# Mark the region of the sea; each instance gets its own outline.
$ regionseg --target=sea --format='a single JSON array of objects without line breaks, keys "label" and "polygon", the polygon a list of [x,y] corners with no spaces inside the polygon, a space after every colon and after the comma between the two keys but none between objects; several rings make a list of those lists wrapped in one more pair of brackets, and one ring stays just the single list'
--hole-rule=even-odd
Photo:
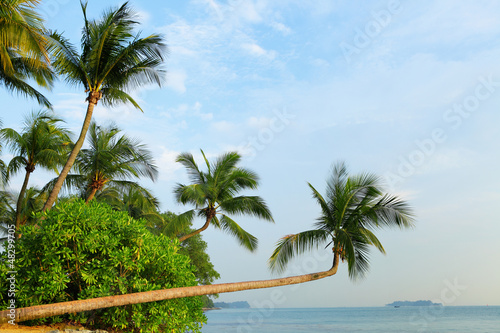
[{"label": "sea", "polygon": [[331,308],[276,308],[224,309],[205,312],[209,322],[202,327],[202,333],[218,333],[222,332],[243,333],[253,332],[266,333],[306,333],[335,332],[408,333],[426,332],[439,333],[447,332],[462,333],[500,333],[500,306],[473,306],[469,307],[453,306],[402,306],[398,308],[386,306],[387,307]]}]

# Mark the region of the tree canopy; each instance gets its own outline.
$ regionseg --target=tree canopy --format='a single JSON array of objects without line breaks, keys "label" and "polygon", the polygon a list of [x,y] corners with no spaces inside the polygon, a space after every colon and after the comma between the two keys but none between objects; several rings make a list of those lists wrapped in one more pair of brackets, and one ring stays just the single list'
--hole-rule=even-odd
[{"label": "tree canopy", "polygon": [[[154,235],[148,231],[143,220],[136,220],[130,217],[124,212],[117,212],[105,204],[94,202],[86,204],[81,200],[59,204],[53,209],[43,215],[44,222],[41,226],[27,225],[21,228],[22,236],[16,243],[16,253],[23,254],[15,258],[16,281],[24,281],[17,285],[16,306],[21,307],[114,295],[120,295],[151,290],[198,285],[188,257],[179,253],[178,241],[170,239],[162,235]],[[134,305],[48,318],[40,321],[52,323],[65,319],[100,328],[112,328],[121,329],[128,332],[140,330],[150,332],[191,330],[199,333],[201,323],[206,320],[201,311],[202,303],[199,297]],[[6,295],[8,287],[8,271],[13,271],[8,267],[7,252],[2,252],[0,260],[0,294]],[[8,297],[3,297],[0,301],[2,307],[7,308]]]}]

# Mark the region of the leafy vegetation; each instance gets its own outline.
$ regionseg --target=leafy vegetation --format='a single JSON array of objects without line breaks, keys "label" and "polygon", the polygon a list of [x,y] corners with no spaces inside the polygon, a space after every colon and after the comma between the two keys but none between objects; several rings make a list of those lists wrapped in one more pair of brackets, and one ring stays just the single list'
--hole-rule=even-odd
[{"label": "leafy vegetation", "polygon": [[[16,306],[21,307],[153,290],[186,286],[192,286],[197,284],[189,258],[179,253],[178,241],[170,239],[162,235],[154,235],[146,229],[144,221],[131,218],[126,213],[114,211],[110,206],[96,202],[86,204],[81,200],[69,203],[59,204],[52,210],[44,214],[44,220],[40,227],[29,225],[21,227],[22,237],[16,243],[16,253],[23,253],[16,259],[17,281],[24,281],[18,285],[19,290],[16,296]],[[134,332],[140,330],[148,332],[193,330],[199,332],[200,324],[206,320],[202,313],[202,300],[198,297],[194,297],[111,308],[43,319],[42,322],[56,322],[65,319],[100,328],[111,327],[122,329],[126,332]],[[2,294],[6,294],[6,272],[12,270],[7,268],[4,260],[0,275]],[[2,307],[6,307],[7,297],[2,297]],[[2,260],[7,258],[4,252]]]}]

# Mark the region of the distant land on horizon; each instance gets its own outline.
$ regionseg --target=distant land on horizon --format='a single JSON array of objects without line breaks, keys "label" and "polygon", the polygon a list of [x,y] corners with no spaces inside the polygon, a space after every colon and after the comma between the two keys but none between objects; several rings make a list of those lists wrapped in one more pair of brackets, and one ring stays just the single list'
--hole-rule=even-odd
[{"label": "distant land on horizon", "polygon": [[442,306],[442,304],[440,303],[434,303],[429,300],[420,300],[416,301],[396,301],[392,303],[388,304],[385,305],[388,306],[393,306],[397,307],[402,306]]},{"label": "distant land on horizon", "polygon": [[235,309],[250,308],[250,306],[248,302],[244,301],[238,301],[236,302],[227,302],[229,303],[223,302],[214,302],[214,307],[217,308],[231,308]]}]

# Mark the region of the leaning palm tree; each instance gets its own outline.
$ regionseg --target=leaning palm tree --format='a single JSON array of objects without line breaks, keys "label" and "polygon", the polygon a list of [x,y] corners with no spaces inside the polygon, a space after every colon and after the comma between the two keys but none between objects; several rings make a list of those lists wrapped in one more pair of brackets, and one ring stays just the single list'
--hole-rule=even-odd
[{"label": "leaning palm tree", "polygon": [[[333,169],[332,175],[327,182],[326,196],[322,196],[310,185],[314,197],[321,207],[321,214],[317,220],[315,229],[294,235],[287,236],[280,240],[270,259],[270,267],[274,270],[283,270],[292,257],[307,250],[323,247],[324,243],[333,250],[333,265],[328,271],[267,280],[207,285],[151,291],[125,295],[112,296],[16,309],[16,322],[96,309],[178,298],[274,287],[301,283],[317,280],[336,274],[341,260],[347,260],[349,274],[351,278],[361,277],[368,269],[368,250],[372,245],[383,252],[383,247],[372,231],[379,228],[388,227],[408,228],[413,226],[414,219],[412,211],[406,202],[395,196],[384,194],[378,178],[371,174],[363,174],[349,177],[344,163],[339,163]],[[0,311],[0,324],[8,321],[9,310]]]},{"label": "leaning palm tree", "polygon": [[33,79],[39,85],[46,88],[51,88],[54,74],[51,68],[47,49],[51,40],[46,34],[41,16],[35,11],[35,7],[39,4],[40,0],[0,0],[0,82],[9,90],[35,99],[41,104],[50,107],[50,102],[39,92],[28,83],[27,79]]},{"label": "leaning palm tree", "polygon": [[321,208],[321,214],[318,218],[314,229],[283,237],[278,243],[269,261],[271,270],[282,272],[293,257],[306,251],[326,246],[331,248],[334,254],[347,261],[349,276],[354,279],[364,277],[369,267],[369,250],[372,245],[381,252],[385,254],[385,250],[373,231],[385,227],[410,228],[413,224],[413,219],[411,211],[408,205],[397,197],[386,194],[382,191],[379,178],[372,174],[363,174],[349,177],[345,163],[338,163],[333,168],[333,172],[327,183],[326,195],[322,196],[312,185],[308,184],[315,199]]},{"label": "leaning palm tree", "polygon": [[[153,158],[151,152],[142,144],[138,141],[130,138],[125,135],[120,135],[120,130],[115,126],[101,127],[94,122],[90,124],[89,135],[89,148],[81,150],[77,158],[75,165],[77,173],[68,175],[65,183],[68,188],[84,190],[86,203],[92,200],[98,191],[102,191],[107,185],[117,189],[143,189],[138,183],[128,180],[131,178],[138,178],[144,175],[154,181],[158,173],[157,168],[153,163]],[[46,186],[49,188],[58,180],[55,179]]]},{"label": "leaning palm tree", "polygon": [[17,200],[15,222],[17,231],[19,228],[21,221],[22,204],[29,180],[30,176],[34,171],[37,166],[57,172],[57,168],[64,164],[66,157],[66,151],[67,147],[70,143],[69,132],[58,124],[63,121],[46,111],[31,112],[32,113],[26,117],[23,129],[19,134],[15,129],[7,128],[0,130],[0,137],[5,140],[8,145],[15,155],[8,164],[7,170],[9,177],[14,174],[20,171],[22,166],[25,170],[25,174],[24,181]]},{"label": "leaning palm tree", "polygon": [[252,215],[274,223],[271,213],[263,199],[258,196],[236,196],[241,191],[247,189],[256,189],[258,185],[258,177],[254,172],[236,166],[242,157],[236,152],[227,153],[221,156],[213,163],[209,163],[203,151],[201,151],[207,167],[207,172],[201,171],[195,161],[192,154],[185,153],[178,156],[177,161],[186,167],[192,183],[191,185],[177,184],[174,191],[177,201],[183,204],[191,204],[197,207],[181,215],[170,223],[168,233],[176,233],[172,231],[181,230],[192,223],[193,218],[197,215],[206,220],[202,227],[188,234],[178,237],[181,242],[205,230],[212,224],[216,229],[221,229],[236,237],[240,244],[251,251],[255,250],[257,246],[257,238],[247,232],[228,215]]},{"label": "leaning palm tree", "polygon": [[100,20],[88,20],[86,10],[87,5],[82,3],[84,22],[80,55],[76,50],[62,35],[55,33],[52,36],[54,43],[52,50],[55,55],[54,66],[59,73],[65,76],[67,82],[74,85],[82,86],[88,94],[86,99],[88,103],[86,115],[83,123],[80,135],[44,206],[44,210],[50,209],[56,199],[66,177],[70,171],[84,142],[91,120],[94,108],[100,100],[106,107],[125,103],[129,103],[141,110],[137,102],[125,91],[152,83],[161,85],[163,72],[160,68],[163,62],[166,48],[160,35],[151,35],[141,39],[139,34],[134,33],[134,29],[138,23],[135,15],[126,3],[118,8],[105,12]]}]

